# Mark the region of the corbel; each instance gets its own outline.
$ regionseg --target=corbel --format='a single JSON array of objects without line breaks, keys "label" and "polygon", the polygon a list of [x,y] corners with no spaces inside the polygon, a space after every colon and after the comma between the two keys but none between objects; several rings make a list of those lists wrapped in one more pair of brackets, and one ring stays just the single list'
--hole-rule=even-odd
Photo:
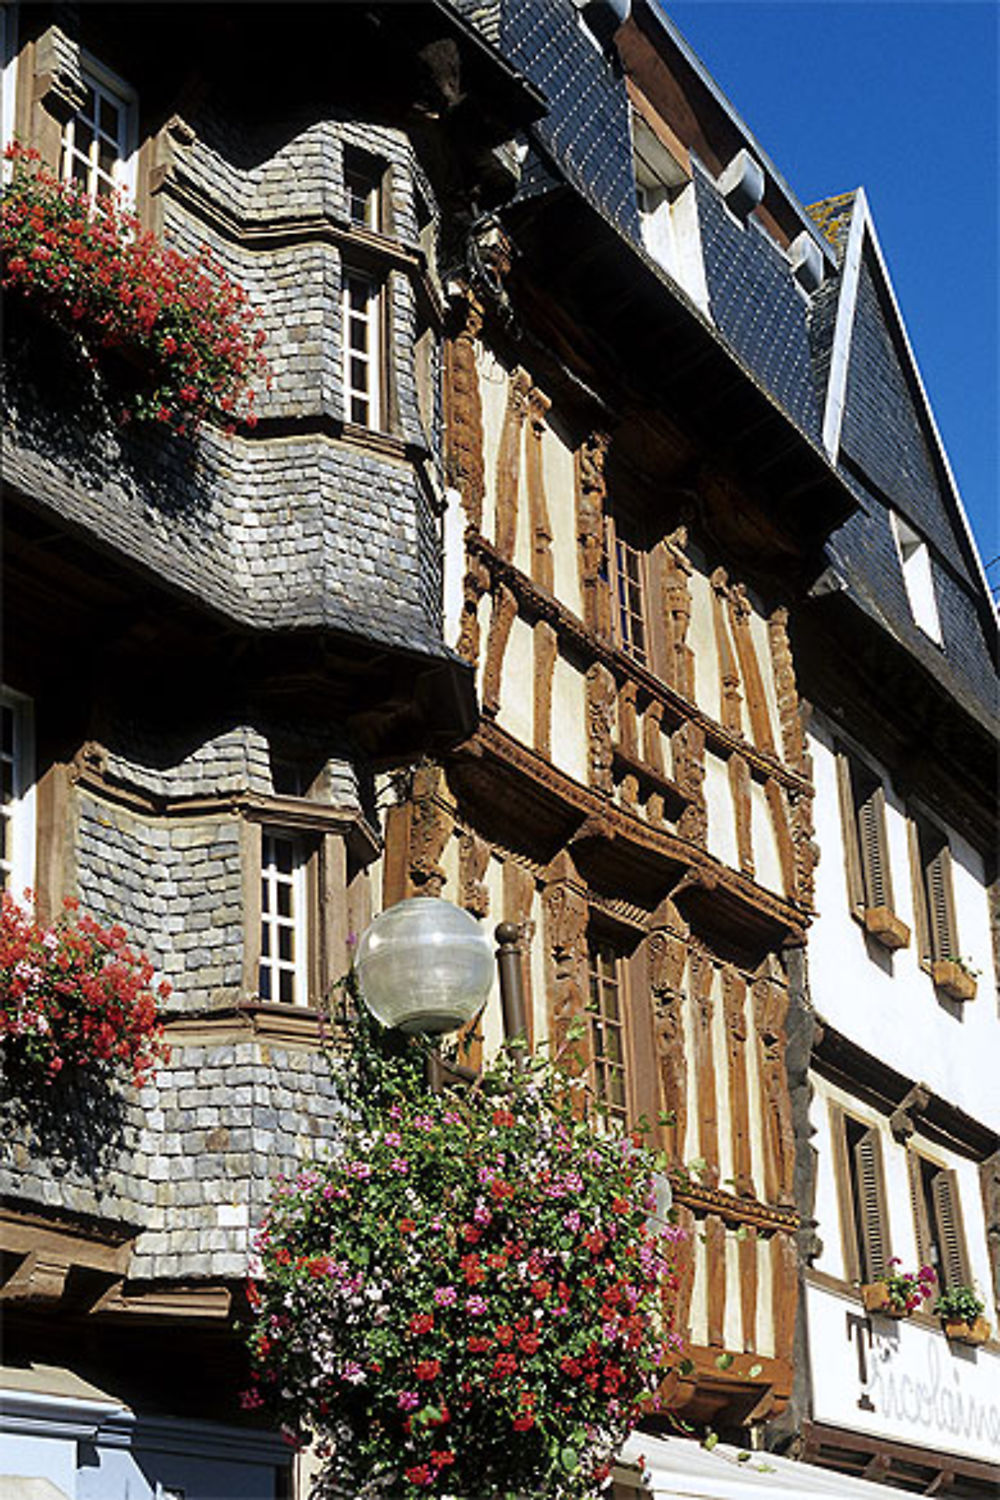
[{"label": "corbel", "polygon": [[904,1144],[915,1132],[915,1121],[927,1107],[930,1100],[930,1091],[928,1086],[918,1083],[911,1088],[897,1107],[889,1116],[889,1125],[893,1136],[900,1144]]}]

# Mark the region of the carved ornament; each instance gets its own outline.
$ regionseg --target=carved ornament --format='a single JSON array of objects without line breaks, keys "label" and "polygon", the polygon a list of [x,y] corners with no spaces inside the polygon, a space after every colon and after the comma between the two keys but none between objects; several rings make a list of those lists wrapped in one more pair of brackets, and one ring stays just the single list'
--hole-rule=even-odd
[{"label": "carved ornament", "polygon": [[534,387],[529,391],[526,458],[526,479],[532,539],[532,577],[540,587],[551,593],[554,586],[552,546],[553,536],[544,483],[543,440],[546,429],[546,417],[552,401],[539,389]]},{"label": "carved ornament", "polygon": [[417,766],[413,776],[407,871],[411,894],[441,896],[446,876],[440,862],[442,854],[454,828],[454,810],[441,767],[434,765]]},{"label": "carved ornament", "polygon": [[723,606],[728,597],[728,578],[724,569],[718,567],[711,575],[713,626],[715,634],[719,668],[721,689],[720,713],[723,727],[734,735],[742,736],[741,698],[738,669],[731,644]]},{"label": "carved ornament", "polygon": [[788,610],[781,606],[771,614],[768,623],[768,630],[776,698],[785,760],[794,770],[805,772],[805,745],[793,659],[787,630]]},{"label": "carved ornament", "polygon": [[489,864],[491,848],[489,843],[471,830],[464,830],[459,837],[459,905],[476,917],[482,918],[489,914],[490,906],[489,891],[484,878]]},{"label": "carved ornament", "polygon": [[694,702],[695,692],[694,653],[686,643],[692,609],[692,603],[689,579],[693,569],[685,551],[687,543],[687,528],[682,526],[665,538],[662,547],[662,604],[666,642],[665,676],[668,682],[686,699]]},{"label": "carved ornament", "polygon": [[516,539],[519,503],[520,465],[523,427],[528,413],[528,395],[531,384],[529,375],[522,368],[516,368],[509,377],[506,408],[497,453],[495,487],[495,510],[496,548],[500,556],[509,561],[513,558]]},{"label": "carved ornament", "polygon": [[732,584],[728,592],[729,615],[744,685],[752,733],[758,747],[773,754],[775,749],[766,697],[750,623],[753,612],[744,584]]},{"label": "carved ornament", "polygon": [[467,524],[477,531],[481,530],[485,494],[483,416],[475,347],[483,322],[483,306],[470,291],[464,298],[464,323],[455,337],[448,341],[445,351],[446,441],[446,461],[448,477],[461,496]]},{"label": "carved ornament", "polygon": [[610,633],[610,610],[606,587],[601,578],[604,549],[604,508],[606,496],[604,469],[609,440],[608,434],[596,432],[587,437],[576,453],[577,521],[577,540],[585,625],[601,639],[607,639]]},{"label": "carved ornament", "polygon": [[616,692],[614,678],[609,669],[600,662],[594,662],[585,675],[586,691],[589,772],[591,786],[601,792],[610,794],[613,789],[613,727]]},{"label": "carved ornament", "polygon": [[514,619],[517,613],[517,602],[515,594],[503,582],[494,591],[482,683],[482,712],[493,715],[498,711],[500,704],[500,690],[503,661]]}]

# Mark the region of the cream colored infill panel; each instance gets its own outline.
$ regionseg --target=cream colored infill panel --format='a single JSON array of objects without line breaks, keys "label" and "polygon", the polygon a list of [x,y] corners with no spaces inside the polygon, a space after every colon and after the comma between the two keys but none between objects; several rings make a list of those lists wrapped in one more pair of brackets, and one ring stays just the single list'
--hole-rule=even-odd
[{"label": "cream colored infill panel", "polygon": [[725,1235],[725,1294],[724,1345],[727,1350],[739,1350],[743,1348],[741,1290],[741,1281],[739,1261],[740,1246],[732,1230],[727,1229]]},{"label": "cream colored infill panel", "polygon": [[534,637],[532,629],[521,617],[516,617],[513,622],[504,657],[501,678],[500,705],[497,715],[497,723],[523,745],[531,747],[533,742],[534,648]]},{"label": "cream colored infill panel", "polygon": [[527,493],[526,466],[529,420],[527,419],[520,425],[517,497],[517,510],[513,561],[516,567],[527,577],[532,577],[532,563],[534,543],[530,510]]},{"label": "cream colored infill panel", "polygon": [[690,1309],[690,1343],[697,1345],[706,1345],[708,1337],[707,1294],[707,1256],[704,1236],[705,1228],[703,1219],[695,1219],[692,1232],[694,1271]]},{"label": "cream colored infill panel", "polygon": [[552,760],[556,767],[586,786],[588,779],[586,688],[584,676],[560,655],[556,659],[553,680],[552,703]]},{"label": "cream colored infill panel", "polygon": [[758,1290],[757,1297],[755,1351],[765,1357],[775,1357],[774,1312],[774,1283],[772,1269],[770,1238],[759,1234],[757,1241],[757,1274]]},{"label": "cream colored infill panel", "polygon": [[573,454],[557,432],[550,427],[544,433],[542,446],[544,482],[553,537],[553,573],[555,594],[565,607],[581,618],[583,613],[579,571],[579,552],[577,534],[575,467]]},{"label": "cream colored infill panel", "polygon": [[508,372],[488,349],[480,344],[476,349],[477,368],[479,373],[484,439],[484,466],[485,492],[483,506],[482,535],[492,540],[495,535],[496,501],[496,471],[497,453],[506,407],[508,380]]},{"label": "cream colored infill panel", "polygon": [[483,678],[486,661],[486,653],[492,609],[492,595],[486,591],[478,601],[476,613],[479,631],[479,645],[477,671],[477,691],[478,701],[482,703],[483,693]]},{"label": "cream colored infill panel", "polygon": [[762,680],[773,740],[779,754],[783,756],[781,728],[775,687],[774,676],[767,621],[757,612],[756,604],[750,620],[751,633]]},{"label": "cream colored infill panel", "polygon": [[749,1109],[751,1168],[754,1189],[757,1197],[763,1197],[764,1185],[764,1155],[763,1108],[757,1040],[753,1017],[753,998],[751,985],[748,980],[746,1001],[747,1031],[748,1035],[745,1050]]},{"label": "cream colored infill panel", "polygon": [[705,773],[704,790],[708,814],[708,847],[710,852],[731,868],[739,869],[739,861],[732,796],[726,764],[709,751],[705,758]]},{"label": "cream colored infill panel", "polygon": [[459,834],[456,828],[448,839],[443,849],[439,863],[445,874],[445,883],[441,895],[455,905],[460,905],[459,846]]},{"label": "cream colored infill panel", "polygon": [[541,892],[536,890],[532,900],[531,915],[532,931],[530,945],[530,967],[535,1043],[536,1047],[548,1038],[549,1014],[547,983],[547,966],[544,942],[544,922]]},{"label": "cream colored infill panel", "polygon": [[690,575],[691,611],[687,641],[694,654],[695,701],[717,720],[720,716],[721,689],[712,613],[712,592],[707,578],[697,566]]},{"label": "cream colored infill panel", "polygon": [[763,888],[784,896],[784,886],[773,822],[763,786],[755,780],[751,780],[751,793],[752,834],[755,862],[755,879]]},{"label": "cream colored infill panel", "polygon": [[728,1041],[723,999],[721,970],[713,965],[712,984],[713,1013],[712,1018],[712,1042],[714,1063],[719,1154],[719,1185],[732,1192],[735,1173],[732,1146],[732,1118],[728,1053]]}]

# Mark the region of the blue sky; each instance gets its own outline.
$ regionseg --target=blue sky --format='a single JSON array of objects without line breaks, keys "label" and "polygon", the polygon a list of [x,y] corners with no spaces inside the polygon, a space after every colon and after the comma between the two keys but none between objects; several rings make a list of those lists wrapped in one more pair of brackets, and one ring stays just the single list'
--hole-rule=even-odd
[{"label": "blue sky", "polygon": [[[998,23],[1000,8],[991,0],[686,0],[675,4],[662,0],[663,7],[803,203],[864,186],[908,333],[985,564],[1000,554],[998,487],[998,132]],[[1000,583],[999,562],[988,573],[994,586]]]}]

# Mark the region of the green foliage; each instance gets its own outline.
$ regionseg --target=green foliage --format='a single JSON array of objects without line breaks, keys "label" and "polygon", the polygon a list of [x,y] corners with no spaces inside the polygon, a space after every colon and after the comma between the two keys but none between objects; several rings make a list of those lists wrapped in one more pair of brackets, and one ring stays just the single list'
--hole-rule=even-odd
[{"label": "green foliage", "polygon": [[932,1311],[945,1320],[963,1322],[971,1326],[983,1314],[985,1305],[971,1286],[963,1284],[942,1290],[934,1304]]}]

